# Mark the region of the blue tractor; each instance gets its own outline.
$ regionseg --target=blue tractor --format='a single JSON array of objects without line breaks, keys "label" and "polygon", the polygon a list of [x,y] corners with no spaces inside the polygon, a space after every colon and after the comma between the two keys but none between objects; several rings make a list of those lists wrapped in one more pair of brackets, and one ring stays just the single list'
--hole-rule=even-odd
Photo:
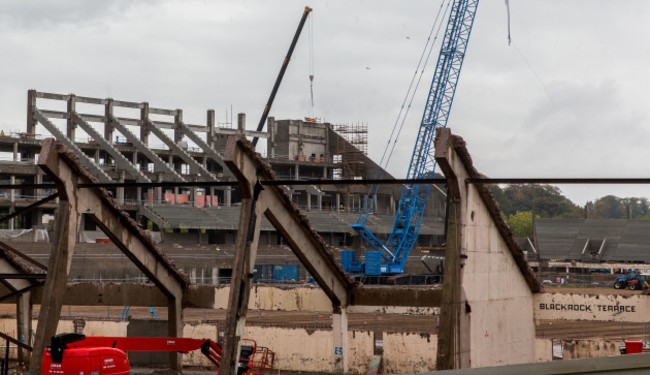
[{"label": "blue tractor", "polygon": [[642,287],[639,270],[632,270],[628,271],[627,275],[619,277],[615,279],[614,288],[617,289],[624,289],[628,287],[630,290],[634,290],[641,289]]}]

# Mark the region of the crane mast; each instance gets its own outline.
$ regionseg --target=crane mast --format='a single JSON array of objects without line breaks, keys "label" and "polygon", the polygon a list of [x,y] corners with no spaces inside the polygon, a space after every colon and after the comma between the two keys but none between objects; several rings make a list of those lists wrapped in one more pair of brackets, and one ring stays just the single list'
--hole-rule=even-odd
[{"label": "crane mast", "polygon": [[[433,146],[436,128],[446,127],[473,24],[479,0],[454,0],[445,32],[432,81],[407,175],[407,179],[420,179],[433,177],[436,165]],[[373,188],[366,198],[363,209],[356,223],[351,226],[370,246],[374,250],[366,251],[366,264],[357,262],[351,253],[343,254],[343,263],[348,272],[360,272],[371,275],[403,273],[406,261],[417,239],[431,185],[415,184],[402,186],[403,188],[391,234],[385,244],[380,240],[365,226],[374,199]]]}]

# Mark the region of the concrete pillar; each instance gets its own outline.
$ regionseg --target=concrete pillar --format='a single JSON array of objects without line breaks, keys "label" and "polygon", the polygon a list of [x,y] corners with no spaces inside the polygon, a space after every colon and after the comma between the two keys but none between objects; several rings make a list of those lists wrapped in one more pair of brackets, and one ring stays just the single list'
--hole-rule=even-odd
[{"label": "concrete pillar", "polygon": [[197,189],[196,187],[192,187],[191,190],[191,198],[193,201],[192,203],[193,207],[198,207]]},{"label": "concrete pillar", "polygon": [[336,211],[339,212],[340,212],[340,204],[341,200],[340,197],[340,193],[336,193],[335,203],[336,205]]},{"label": "concrete pillar", "polygon": [[174,130],[174,143],[178,144],[178,142],[182,141],[183,137],[183,133],[181,129],[179,124],[183,122],[183,111],[180,109],[176,109],[176,114],[174,119],[176,126]]},{"label": "concrete pillar", "polygon": [[141,109],[141,115],[140,136],[140,140],[144,145],[148,146],[148,140],[150,131],[148,127],[149,117],[149,102],[143,102]]},{"label": "concrete pillar", "polygon": [[[42,184],[43,179],[43,175],[39,173],[37,173],[34,178],[35,184]],[[42,190],[40,189],[35,189],[35,198],[36,200],[40,200],[42,197]]]},{"label": "concrete pillar", "polygon": [[[162,187],[155,187],[154,192],[155,190],[154,196],[154,200],[155,202],[159,202],[162,201]],[[160,173],[159,172],[157,181],[160,182],[164,181],[163,180],[163,173]]]},{"label": "concrete pillar", "polygon": [[[32,318],[32,305],[30,301],[31,292],[24,292],[17,299],[17,339],[21,342],[31,346]],[[18,351],[18,362],[27,364],[29,360],[30,354],[27,350],[19,348]]]},{"label": "concrete pillar", "polygon": [[95,163],[99,165],[100,163],[100,150],[99,148],[95,150],[94,155]]},{"label": "concrete pillar", "polygon": [[[125,188],[123,187],[120,187],[116,188],[116,197],[119,205],[120,204],[124,204]],[[125,180],[125,171],[120,171],[119,182],[124,184]]]},{"label": "concrete pillar", "polygon": [[232,192],[231,188],[226,188],[225,193],[225,202],[224,202],[226,207],[230,207],[232,202]]},{"label": "concrete pillar", "polygon": [[[10,202],[15,202],[15,189],[11,189],[10,192]],[[10,183],[11,185],[15,185],[16,181],[15,175],[11,175],[10,178]]]},{"label": "concrete pillar", "polygon": [[33,109],[36,108],[36,90],[28,90],[27,107],[27,123],[26,132],[29,134],[35,134],[35,130],[37,122],[35,118]]},{"label": "concrete pillar", "polygon": [[60,199],[56,222],[55,239],[52,245],[48,266],[48,272],[43,291],[40,311],[29,371],[30,374],[41,374],[41,364],[44,350],[50,339],[56,332],[58,324],[69,271],[79,226],[77,216],[73,211],[70,201]]},{"label": "concrete pillar", "polygon": [[311,194],[306,190],[305,189],[306,199],[306,209],[307,211],[311,211]]},{"label": "concrete pillar", "polygon": [[244,113],[239,113],[237,118],[238,120],[237,124],[237,128],[239,132],[243,132],[246,128],[246,114]]},{"label": "concrete pillar", "polygon": [[67,104],[67,113],[68,117],[67,121],[66,136],[73,142],[75,142],[75,135],[76,125],[73,119],[73,114],[76,110],[76,95],[70,95]]},{"label": "concrete pillar", "polygon": [[136,190],[136,200],[138,204],[140,204],[142,200],[142,189],[141,187],[137,187]]},{"label": "concrete pillar", "polygon": [[241,203],[240,216],[236,241],[231,283],[228,302],[228,308],[224,333],[224,341],[222,359],[222,364],[219,374],[226,375],[236,374],[235,370],[241,348],[241,339],[243,338],[252,281],[252,277],[259,241],[261,219],[264,211],[260,202],[256,205],[253,198],[243,198]]},{"label": "concrete pillar", "polygon": [[114,110],[113,112],[114,104],[113,99],[108,99],[105,108],[105,116],[106,120],[104,124],[104,139],[108,141],[109,143],[114,144],[113,136],[114,132],[114,127],[111,122],[113,116]]},{"label": "concrete pillar", "polygon": [[214,139],[216,134],[215,125],[216,127],[215,115],[215,111],[213,110],[208,110],[207,113],[207,125],[208,129],[206,137],[206,142],[210,147],[214,149]]},{"label": "concrete pillar", "polygon": [[322,203],[322,194],[318,194],[317,196],[317,200],[318,210],[322,211],[323,208]]},{"label": "concrete pillar", "polygon": [[339,374],[346,374],[348,370],[348,317],[346,308],[341,308],[332,314],[334,354],[334,373]]},{"label": "concrete pillar", "polygon": [[174,187],[174,204],[178,204],[179,193],[179,189],[178,187]]},{"label": "concrete pillar", "polygon": [[20,161],[18,154],[18,142],[14,142],[16,143],[13,143],[13,161],[18,162],[16,161]]},{"label": "concrete pillar", "polygon": [[300,165],[296,164],[294,166],[294,178],[295,180],[299,180],[300,175],[299,170],[299,166]]},{"label": "concrete pillar", "polygon": [[[183,337],[182,304],[182,298],[170,298],[168,308],[168,333],[169,337]],[[182,374],[182,362],[180,353],[174,352],[169,352],[170,368]]]}]

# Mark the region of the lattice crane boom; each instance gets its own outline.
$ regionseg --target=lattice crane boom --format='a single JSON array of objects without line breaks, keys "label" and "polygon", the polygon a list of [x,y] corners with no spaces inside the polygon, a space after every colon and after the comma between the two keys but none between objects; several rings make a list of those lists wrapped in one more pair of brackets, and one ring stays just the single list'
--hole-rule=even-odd
[{"label": "lattice crane boom", "polygon": [[[419,179],[432,177],[436,167],[433,145],[436,128],[446,127],[475,17],[479,0],[454,0],[445,32],[432,81],[407,175],[408,179]],[[431,185],[404,185],[392,231],[385,244],[366,228],[367,212],[362,212],[356,224],[351,226],[373,249],[381,255],[381,262],[375,262],[371,268],[368,262],[369,252],[366,253],[366,263],[347,268],[349,273],[355,271],[373,275],[402,273],[407,259],[417,238]],[[369,196],[366,202],[372,202],[374,196]],[[365,204],[364,208],[370,209],[373,204]]]}]

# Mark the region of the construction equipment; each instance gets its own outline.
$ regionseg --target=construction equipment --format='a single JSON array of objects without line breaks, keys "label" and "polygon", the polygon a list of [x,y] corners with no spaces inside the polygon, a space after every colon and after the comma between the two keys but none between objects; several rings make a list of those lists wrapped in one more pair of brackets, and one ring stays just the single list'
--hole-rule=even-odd
[{"label": "construction equipment", "polygon": [[[407,179],[421,179],[434,177],[435,164],[433,144],[436,129],[446,126],[465,55],[479,0],[453,0],[445,33],[420,126],[418,135],[407,174]],[[392,231],[385,243],[376,237],[365,225],[372,208],[377,188],[372,187],[365,200],[363,208],[356,223],[351,227],[373,248],[365,252],[365,263],[357,260],[355,251],[346,251],[342,253],[343,268],[348,272],[369,275],[387,275],[403,273],[405,263],[417,239],[431,185],[404,185],[398,207]]]},{"label": "construction equipment", "polygon": [[[309,7],[305,7],[304,11],[295,34],[293,38],[289,49],[287,55],[284,60],[280,71],[273,86],[272,91],[265,107],[259,123],[258,122],[257,132],[262,131],[273,102],[283,78],[294,50],[296,44],[298,40],[306,20],[309,14],[313,9]],[[258,141],[258,137],[254,137],[252,141],[253,146],[256,146]],[[313,80],[313,76],[311,76],[309,80]]]},{"label": "construction equipment", "polygon": [[[219,373],[222,349],[220,344],[208,339],[176,338],[144,337],[89,337],[79,334],[66,333],[53,336],[50,347],[46,348],[42,363],[43,375],[77,375],[81,374],[110,375],[129,375],[130,367],[126,352],[131,351],[161,351],[187,353],[199,349],[207,359],[217,367]],[[275,353],[266,347],[257,346],[256,341],[243,339],[245,344],[241,346],[240,358],[236,374],[265,375],[271,375],[273,368]]]}]

